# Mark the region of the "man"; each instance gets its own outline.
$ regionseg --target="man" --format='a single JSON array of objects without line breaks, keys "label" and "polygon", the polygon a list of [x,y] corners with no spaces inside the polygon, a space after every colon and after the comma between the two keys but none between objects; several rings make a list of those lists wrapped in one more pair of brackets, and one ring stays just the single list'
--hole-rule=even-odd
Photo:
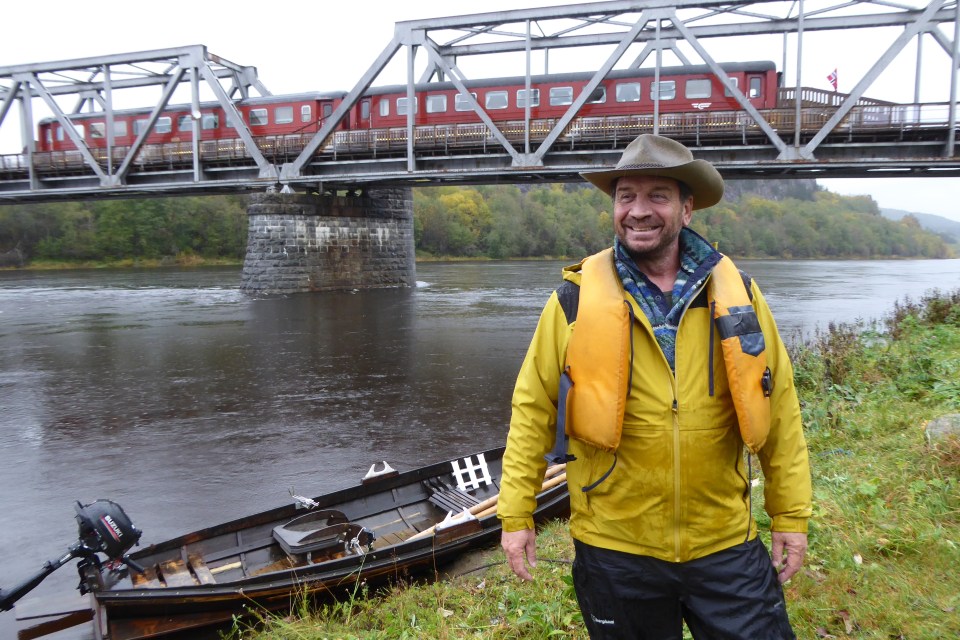
[{"label": "man", "polygon": [[[811,514],[810,473],[791,364],[770,311],[756,284],[689,227],[693,211],[716,204],[723,196],[723,181],[715,168],[672,139],[642,134],[627,147],[615,169],[581,174],[613,197],[615,246],[564,270],[563,281],[545,306],[516,383],[498,512],[503,524],[502,545],[514,574],[529,581],[537,559],[532,514],[547,461],[565,462],[571,502],[570,528],[576,552],[572,575],[579,604],[591,638],[681,639],[684,620],[696,638],[793,638],[780,585],[799,570],[805,553],[807,521]],[[760,540],[751,513],[754,454],[765,475],[765,507],[772,520],[772,562]]]}]

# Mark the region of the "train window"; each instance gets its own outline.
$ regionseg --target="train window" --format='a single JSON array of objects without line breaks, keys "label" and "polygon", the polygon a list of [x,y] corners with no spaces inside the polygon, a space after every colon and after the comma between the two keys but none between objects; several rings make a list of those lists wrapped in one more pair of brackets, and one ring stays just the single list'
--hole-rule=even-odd
[{"label": "train window", "polygon": [[134,135],[138,135],[142,132],[147,129],[148,119],[139,119],[134,121],[133,129]]},{"label": "train window", "polygon": [[[397,115],[407,115],[407,98],[397,98]],[[418,98],[414,97],[414,107],[413,112],[418,114]]]},{"label": "train window", "polygon": [[332,115],[333,109],[332,103],[327,102],[322,105],[322,118],[328,118]]},{"label": "train window", "polygon": [[659,92],[658,90],[658,83],[651,83],[650,96],[650,100],[656,100],[658,96],[656,95],[659,93],[659,100],[672,100],[676,98],[676,81],[671,80],[659,82]]},{"label": "train window", "polygon": [[312,118],[312,109],[310,105],[302,105],[300,111],[300,118],[301,122],[309,122]]},{"label": "train window", "polygon": [[51,145],[53,141],[52,130],[51,128],[47,128],[44,135],[45,141],[47,145]]},{"label": "train window", "polygon": [[573,87],[551,87],[549,93],[549,104],[552,106],[559,106],[572,104],[573,100]]},{"label": "train window", "polygon": [[709,98],[712,94],[711,79],[692,79],[686,81],[685,88],[685,98],[692,99]]},{"label": "train window", "polygon": [[361,116],[360,116],[362,120],[369,120],[371,113],[371,105],[369,99],[361,100]]},{"label": "train window", "polygon": [[761,96],[762,78],[754,76],[749,78],[749,98],[757,98]]},{"label": "train window", "polygon": [[275,124],[288,124],[293,122],[293,106],[282,106],[275,109]]},{"label": "train window", "polygon": [[172,130],[172,118],[164,116],[157,119],[156,124],[154,128],[157,133],[170,133]]},{"label": "train window", "polygon": [[382,118],[390,115],[390,100],[385,98],[380,100],[379,107],[379,114]]},{"label": "train window", "polygon": [[491,91],[486,94],[485,101],[485,105],[486,109],[506,109],[508,106],[508,91]]},{"label": "train window", "polygon": [[101,139],[105,137],[105,123],[101,122],[95,122],[89,124],[88,129],[90,139]]},{"label": "train window", "polygon": [[251,109],[249,113],[249,122],[251,126],[259,126],[268,124],[268,116],[267,109]]},{"label": "train window", "polygon": [[[466,94],[458,93],[455,98],[455,111],[469,111],[474,110],[470,100]],[[471,92],[470,94],[475,102],[477,95],[475,92]]]},{"label": "train window", "polygon": [[[734,77],[730,77],[729,79],[731,84],[735,87],[738,87],[738,78]],[[729,88],[725,88],[725,96],[730,97],[733,95]]]},{"label": "train window", "polygon": [[114,121],[113,126],[114,137],[123,137],[127,136],[128,129],[127,128],[127,121]]},{"label": "train window", "polygon": [[606,87],[601,85],[594,89],[589,98],[587,102],[591,104],[602,103],[606,103]]},{"label": "train window", "polygon": [[428,95],[426,99],[426,107],[427,113],[442,113],[447,111],[447,95]]},{"label": "train window", "polygon": [[56,140],[60,142],[64,141],[65,133],[63,127],[57,126],[56,129]]},{"label": "train window", "polygon": [[641,87],[640,83],[624,83],[616,85],[616,102],[639,102],[641,94]]},{"label": "train window", "polygon": [[178,117],[178,123],[177,127],[178,131],[183,132],[192,131],[192,118],[188,115]]},{"label": "train window", "polygon": [[[525,108],[527,105],[527,91],[523,89],[517,91],[517,101],[516,103],[518,108]],[[536,107],[540,105],[540,94],[539,89],[530,89],[530,102],[529,106]]]},{"label": "train window", "polygon": [[207,114],[203,114],[201,120],[201,128],[205,130],[211,130],[219,128],[219,118],[218,114],[209,113]]}]

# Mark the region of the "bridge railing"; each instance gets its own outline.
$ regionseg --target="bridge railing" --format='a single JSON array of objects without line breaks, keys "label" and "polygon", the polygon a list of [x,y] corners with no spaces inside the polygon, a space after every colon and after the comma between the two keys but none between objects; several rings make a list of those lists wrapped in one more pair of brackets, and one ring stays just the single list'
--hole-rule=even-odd
[{"label": "bridge railing", "polygon": [[[756,120],[743,110],[661,113],[657,121],[652,114],[577,118],[571,123],[554,145],[553,151],[621,148],[639,134],[656,132],[698,145],[765,144],[769,141]],[[947,128],[950,103],[864,105],[854,107],[829,135],[834,139],[851,140],[861,136],[889,140],[905,140],[921,131]],[[418,154],[440,156],[471,152],[500,154],[503,150],[493,133],[482,123],[422,125],[414,128],[415,149]],[[332,135],[316,157],[318,163],[354,158],[403,157],[407,151],[407,128],[393,128],[341,131]],[[193,146],[190,140],[143,147],[134,162],[134,170],[145,173],[190,168],[193,161]],[[241,139],[200,141],[201,160],[206,167],[248,165],[253,160]],[[34,152],[34,164],[41,175],[70,176],[90,173],[79,151]],[[254,138],[257,146],[268,161],[278,165],[295,159],[312,137],[312,133]],[[822,105],[800,109],[802,139],[809,139],[825,125],[836,111],[835,105]],[[792,139],[796,128],[796,109],[778,108],[759,112],[784,139]],[[28,172],[27,157],[23,154],[0,156],[0,179],[21,176]],[[527,135],[524,121],[498,122],[503,136],[518,149],[523,147]],[[531,143],[539,144],[557,124],[555,119],[531,120],[529,135]],[[129,147],[117,147],[112,150],[112,167],[118,167],[125,157]],[[108,157],[106,149],[94,148],[90,154],[107,171]]]},{"label": "bridge railing", "polygon": [[[808,87],[800,87],[801,106],[823,106],[838,107],[848,98],[849,94],[834,92]],[[778,93],[778,104],[785,105],[795,103],[797,92],[795,88],[779,88]],[[864,97],[860,97],[857,102],[857,106],[895,106],[895,103]]]},{"label": "bridge railing", "polygon": [[[625,145],[639,134],[657,131],[664,135],[709,143],[713,137],[730,144],[732,136],[744,140],[765,137],[757,121],[744,111],[726,111],[663,113],[655,120],[653,114],[577,118],[569,125],[554,146],[555,150],[602,146],[615,147]],[[835,128],[833,134],[846,136],[866,130],[892,138],[904,137],[912,130],[948,127],[949,103],[899,105],[877,104],[854,107]],[[499,150],[499,145],[491,132],[482,124],[417,126],[414,130],[415,146],[418,150],[440,154],[465,149]],[[372,155],[406,153],[407,128],[395,128],[335,133],[322,152],[336,156],[364,153]],[[801,130],[808,138],[824,127],[837,110],[832,105],[801,109]],[[761,115],[782,135],[792,134],[795,129],[796,109],[781,108],[761,111]],[[500,130],[511,144],[522,145],[526,137],[524,121],[500,123]],[[538,142],[546,137],[557,122],[553,119],[538,119],[530,122],[530,141]],[[293,141],[292,151],[299,146],[299,141]]]}]

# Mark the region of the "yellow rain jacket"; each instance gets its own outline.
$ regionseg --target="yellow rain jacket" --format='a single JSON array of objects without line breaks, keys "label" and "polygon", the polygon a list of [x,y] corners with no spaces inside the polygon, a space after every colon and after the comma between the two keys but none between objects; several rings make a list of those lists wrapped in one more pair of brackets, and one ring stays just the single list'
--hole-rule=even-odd
[{"label": "yellow rain jacket", "polygon": [[[704,284],[694,297],[677,327],[675,375],[659,347],[647,318],[630,294],[620,291],[634,311],[632,383],[627,396],[616,465],[608,477],[587,492],[583,491],[610,470],[615,456],[571,437],[568,450],[576,459],[566,465],[571,499],[571,535],[589,545],[678,562],[689,561],[755,538],[757,527],[750,514],[750,487],[741,438],[719,340],[714,338],[712,359],[710,353],[712,321]],[[568,342],[577,325],[574,317],[569,320],[560,302],[564,286],[547,301],[516,382],[498,511],[506,532],[532,528],[535,498],[555,436],[559,379],[564,367]],[[767,363],[773,375],[770,434],[757,455],[765,476],[764,497],[774,532],[805,532],[811,512],[810,474],[792,368],[771,313],[755,283],[751,283],[752,302],[765,337]],[[580,285],[580,264],[565,269],[564,280]],[[713,367],[714,395],[709,392],[711,362]]]}]

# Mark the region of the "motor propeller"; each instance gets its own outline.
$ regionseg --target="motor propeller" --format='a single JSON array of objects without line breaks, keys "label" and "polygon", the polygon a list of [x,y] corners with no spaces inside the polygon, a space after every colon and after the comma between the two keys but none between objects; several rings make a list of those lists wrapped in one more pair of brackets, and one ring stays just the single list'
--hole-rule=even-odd
[{"label": "motor propeller", "polygon": [[[79,538],[61,557],[46,561],[38,572],[9,590],[0,590],[0,610],[5,611],[11,610],[17,601],[40,584],[48,575],[74,558],[83,558],[78,565],[82,578],[84,567],[91,564],[102,570],[102,563],[97,553],[103,553],[111,563],[121,563],[138,572],[143,572],[142,568],[125,554],[140,540],[142,532],[134,526],[131,520],[117,502],[101,499],[85,505],[77,501],[75,508],[79,531]],[[81,579],[80,591],[85,592],[85,585]]]}]

